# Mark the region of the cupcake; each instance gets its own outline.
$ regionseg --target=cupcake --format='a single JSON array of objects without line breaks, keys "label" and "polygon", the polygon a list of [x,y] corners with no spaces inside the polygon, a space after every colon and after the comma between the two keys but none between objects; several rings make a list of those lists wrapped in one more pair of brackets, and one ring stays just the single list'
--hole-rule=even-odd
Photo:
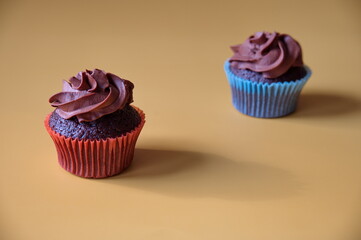
[{"label": "cupcake", "polygon": [[129,104],[133,102],[132,92],[135,85],[129,81],[121,78],[115,75],[95,68],[93,71],[88,70],[78,73],[75,77],[71,77],[68,81],[63,81],[63,91],[50,97],[49,101],[52,106],[57,108],[47,116],[44,123],[47,130],[54,142],[57,151],[59,164],[66,170],[78,176],[88,178],[103,178],[112,176],[118,174],[130,166],[133,158],[136,141],[145,122],[145,116],[141,109]]},{"label": "cupcake", "polygon": [[286,34],[263,32],[257,32],[240,45],[231,46],[234,55],[226,61],[224,67],[232,93],[232,102],[235,108],[242,113],[250,116],[262,118],[273,118],[285,116],[295,111],[299,95],[303,87],[311,74],[311,70],[303,64],[302,51],[299,43],[290,36]]}]

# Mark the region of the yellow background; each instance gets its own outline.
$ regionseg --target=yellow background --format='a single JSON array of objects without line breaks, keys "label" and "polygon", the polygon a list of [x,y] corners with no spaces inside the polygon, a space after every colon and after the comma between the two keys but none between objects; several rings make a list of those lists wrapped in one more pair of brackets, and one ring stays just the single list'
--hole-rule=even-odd
[{"label": "yellow background", "polygon": [[[8,240],[39,239],[187,239],[308,240],[355,240],[361,238],[361,173],[361,96],[360,62],[361,48],[361,5],[359,1],[242,1],[238,0],[206,1],[187,0],[171,1],[16,1],[0,1],[0,76],[1,80],[0,109],[1,118],[0,213],[0,239]],[[61,90],[61,80],[66,79],[87,68],[100,68],[130,80],[135,84],[134,104],[146,112],[147,121],[137,144],[134,163],[130,169],[118,176],[101,180],[84,179],[69,174],[58,165],[55,148],[43,125],[44,118],[52,109],[48,103],[48,98]],[[228,46],[243,42],[249,35],[262,30],[288,33],[300,42],[303,48],[304,62],[312,68],[314,73],[301,94],[298,112],[281,119],[256,119],[239,114],[231,105],[230,91],[223,69],[223,62],[232,54]]]}]

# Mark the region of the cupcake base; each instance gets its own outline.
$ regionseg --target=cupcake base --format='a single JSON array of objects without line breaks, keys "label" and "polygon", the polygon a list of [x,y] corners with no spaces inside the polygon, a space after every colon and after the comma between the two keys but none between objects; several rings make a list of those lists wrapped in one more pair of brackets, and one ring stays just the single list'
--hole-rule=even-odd
[{"label": "cupcake base", "polygon": [[224,67],[232,92],[232,102],[235,108],[242,113],[251,116],[261,118],[275,118],[287,115],[295,111],[299,95],[301,91],[311,74],[311,70],[305,66],[307,74],[299,80],[287,82],[267,83],[257,83],[250,80],[244,79],[237,76],[231,71],[229,62],[227,60]]},{"label": "cupcake base", "polygon": [[59,164],[67,171],[81,177],[90,178],[104,178],[116,175],[120,173],[130,166],[133,159],[135,146],[136,142],[145,122],[145,115],[142,110],[133,106],[133,107],[139,114],[141,118],[141,122],[136,128],[122,136],[114,138],[110,138],[103,140],[83,140],[68,138],[59,134],[50,128],[49,123],[50,113],[46,118],[44,123],[47,130],[54,142],[57,151]]}]

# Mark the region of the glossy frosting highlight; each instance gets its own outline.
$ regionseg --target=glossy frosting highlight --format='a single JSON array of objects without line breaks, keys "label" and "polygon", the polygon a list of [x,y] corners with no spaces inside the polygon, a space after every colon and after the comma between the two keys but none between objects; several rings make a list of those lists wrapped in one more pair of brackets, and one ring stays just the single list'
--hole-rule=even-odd
[{"label": "glossy frosting highlight", "polygon": [[239,69],[246,69],[262,73],[263,77],[268,78],[276,78],[287,72],[292,67],[303,67],[302,51],[299,43],[290,36],[286,34],[282,34],[275,32],[271,33],[267,32],[258,32],[248,38],[244,43],[230,47],[235,54],[229,59],[231,67]]},{"label": "glossy frosting highlight", "polygon": [[49,101],[53,107],[57,107],[56,112],[58,114],[63,118],[68,119],[75,116],[79,122],[93,121],[103,116],[114,112],[133,102],[132,92],[134,85],[129,81],[121,78],[111,73],[107,73],[102,70],[94,69],[93,71],[87,70],[79,73],[75,76],[70,78],[69,81],[63,81],[63,87],[62,92],[56,94],[50,97]]}]

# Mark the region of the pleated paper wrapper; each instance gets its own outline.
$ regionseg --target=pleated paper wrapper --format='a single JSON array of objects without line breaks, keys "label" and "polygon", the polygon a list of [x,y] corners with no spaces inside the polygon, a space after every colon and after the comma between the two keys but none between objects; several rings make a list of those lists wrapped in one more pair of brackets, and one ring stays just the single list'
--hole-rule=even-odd
[{"label": "pleated paper wrapper", "polygon": [[230,64],[227,60],[224,67],[232,92],[232,102],[235,108],[242,113],[250,116],[262,118],[275,118],[287,115],[295,111],[300,92],[311,75],[311,71],[306,65],[305,68],[307,73],[305,77],[295,81],[271,83],[259,83],[236,76],[230,69]]},{"label": "pleated paper wrapper", "polygon": [[129,167],[133,159],[136,142],[145,122],[145,114],[139,108],[132,106],[139,114],[141,118],[141,122],[136,128],[122,136],[114,138],[110,138],[103,140],[82,140],[69,138],[61,135],[50,128],[49,123],[50,113],[46,118],[44,124],[54,143],[57,151],[59,164],[67,171],[81,177],[88,178],[104,178],[116,175],[120,173],[124,170]]}]

